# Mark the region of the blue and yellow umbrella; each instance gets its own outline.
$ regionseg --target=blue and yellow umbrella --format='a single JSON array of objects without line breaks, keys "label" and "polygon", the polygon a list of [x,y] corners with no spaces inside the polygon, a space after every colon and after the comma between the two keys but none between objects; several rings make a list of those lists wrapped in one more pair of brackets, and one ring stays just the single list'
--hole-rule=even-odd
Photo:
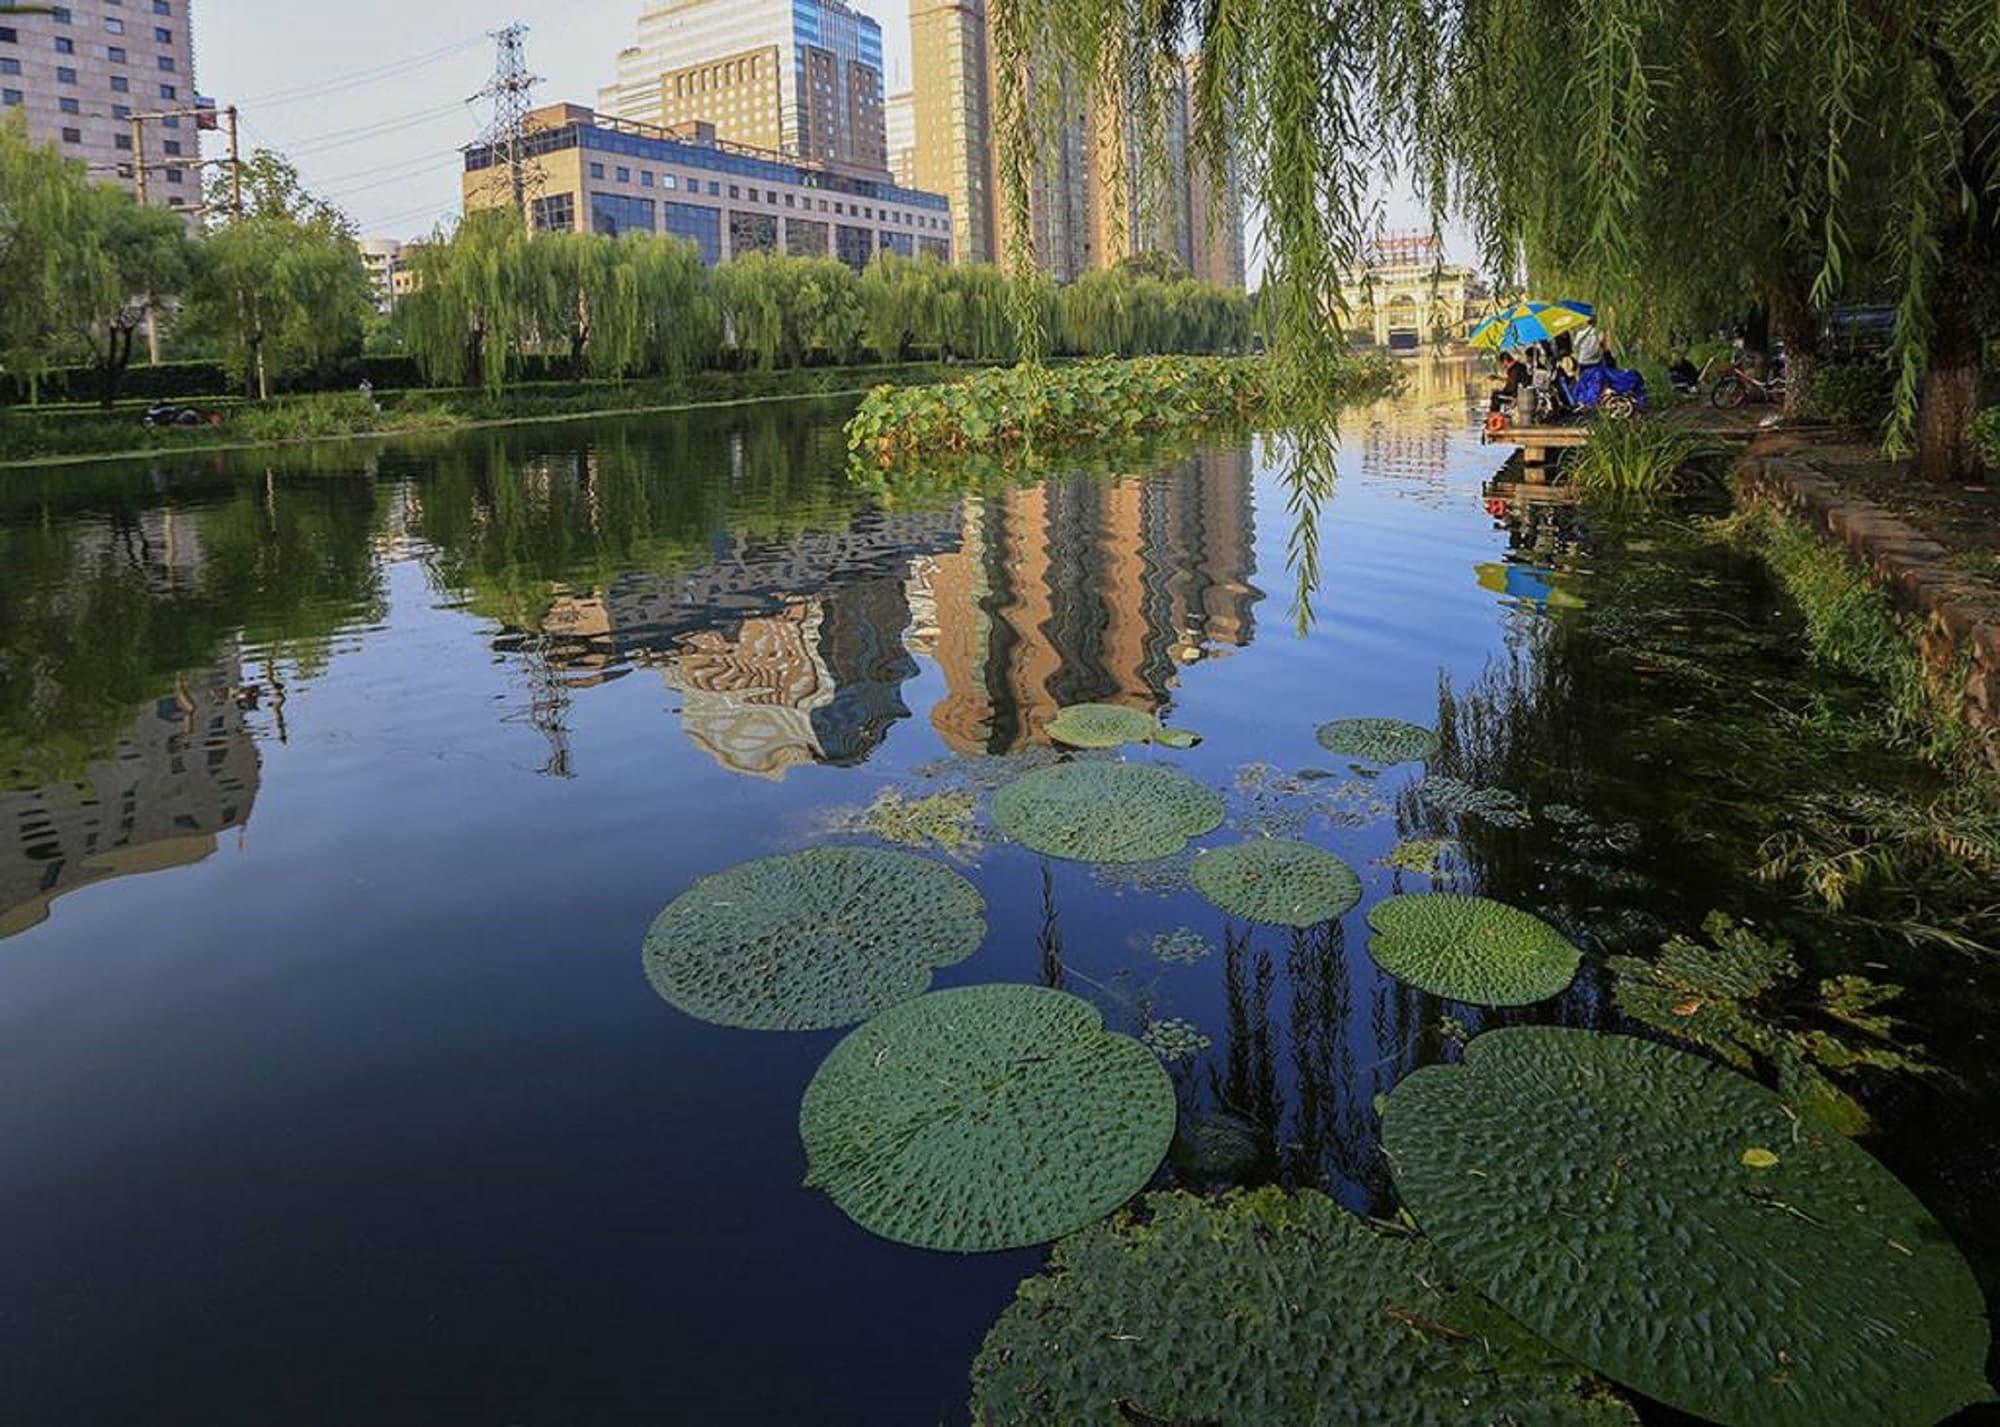
[{"label": "blue and yellow umbrella", "polygon": [[1594,318],[1594,308],[1587,303],[1565,300],[1553,302],[1522,301],[1485,318],[1476,325],[1468,339],[1471,346],[1487,350],[1501,350],[1524,347],[1588,325]]}]

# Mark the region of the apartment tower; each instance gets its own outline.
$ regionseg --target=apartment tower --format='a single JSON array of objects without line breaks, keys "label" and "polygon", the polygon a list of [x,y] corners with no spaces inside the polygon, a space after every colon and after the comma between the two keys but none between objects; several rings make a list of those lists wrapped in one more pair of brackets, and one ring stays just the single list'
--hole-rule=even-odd
[{"label": "apartment tower", "polygon": [[188,0],[70,0],[69,5],[48,7],[47,13],[0,14],[0,120],[23,116],[30,138],[53,144],[66,156],[85,163],[93,176],[138,191],[142,170],[148,202],[193,210],[201,203],[201,171]]},{"label": "apartment tower", "polygon": [[605,114],[671,129],[697,123],[712,125],[717,139],[781,153],[796,160],[875,174],[888,172],[881,35],[879,24],[837,0],[650,0],[638,20],[636,42],[618,54],[615,82],[601,90],[599,108]]},{"label": "apartment tower", "polygon": [[995,176],[990,119],[989,51],[984,0],[911,0],[912,112],[915,140],[910,181],[913,186],[947,195],[953,212],[955,249],[961,261],[991,263],[1000,259],[993,184]]}]

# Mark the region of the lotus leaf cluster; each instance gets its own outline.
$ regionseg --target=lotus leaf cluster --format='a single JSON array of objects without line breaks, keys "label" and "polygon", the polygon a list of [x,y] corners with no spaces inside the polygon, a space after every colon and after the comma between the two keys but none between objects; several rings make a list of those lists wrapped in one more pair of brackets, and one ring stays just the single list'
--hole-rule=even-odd
[{"label": "lotus leaf cluster", "polygon": [[1321,747],[1334,754],[1384,766],[1427,760],[1436,754],[1439,743],[1434,732],[1422,726],[1400,720],[1380,718],[1351,718],[1326,723],[1316,730],[1316,738]]},{"label": "lotus leaf cluster", "polygon": [[1045,730],[1054,741],[1076,748],[1105,749],[1131,744],[1153,743],[1172,748],[1188,748],[1200,742],[1199,736],[1188,731],[1167,728],[1152,714],[1119,705],[1089,703],[1063,707]]},{"label": "lotus leaf cluster", "polygon": [[1581,964],[1581,952],[1561,932],[1529,913],[1486,898],[1442,893],[1395,896],[1375,905],[1369,913],[1371,956],[1383,969],[1400,980],[1450,1000],[1482,1006],[1518,1006],[1544,1000],[1568,988]]},{"label": "lotus leaf cluster", "polygon": [[1382,1138],[1403,1202],[1455,1272],[1560,1351],[1623,1384],[1692,1414],[1739,1427],[1920,1427],[1992,1396],[1983,1378],[1988,1341],[1984,1294],[1940,1225],[1884,1168],[1840,1134],[1799,1118],[1773,1093],[1723,1065],[1652,1042],[1547,1026],[1498,1030],[1471,1041],[1461,1067],[1430,1066],[1406,1078],[1386,1100]]},{"label": "lotus leaf cluster", "polygon": [[1217,907],[1244,920],[1295,927],[1309,927],[1340,916],[1359,902],[1362,889],[1356,873],[1337,857],[1309,844],[1267,837],[1206,853],[1197,859],[1192,873],[1195,886]]},{"label": "lotus leaf cluster", "polygon": [[960,961],[978,947],[985,934],[984,902],[970,883],[951,869],[904,851],[832,846],[745,863],[699,881],[661,911],[646,936],[642,955],[648,980],[662,998],[701,1020],[740,1028],[810,1030],[848,1025],[928,989],[934,969]]},{"label": "lotus leaf cluster", "polygon": [[1221,824],[1225,812],[1221,798],[1174,770],[1149,764],[1092,761],[1065,764],[1031,773],[1001,788],[993,802],[994,821],[1004,834],[1030,848],[1053,857],[1091,862],[1143,862],[1170,857],[1182,851],[1189,839],[1211,832]]},{"label": "lotus leaf cluster", "polygon": [[1142,1219],[1130,1215],[1086,1229],[1057,1245],[1047,1272],[1024,1282],[987,1337],[973,1367],[972,1420],[993,1427],[1128,1427],[1132,1424],[1226,1423],[1230,1427],[1331,1427],[1335,1424],[1534,1424],[1538,1427],[1628,1427],[1637,1419],[1597,1381],[1450,1278],[1428,1245],[1370,1227],[1323,1195],[1264,1189],[1215,1201],[1172,1192],[1148,1197]]},{"label": "lotus leaf cluster", "polygon": [[935,846],[946,853],[961,857],[976,850],[980,841],[976,822],[977,794],[972,788],[948,789],[912,798],[893,788],[883,790],[868,807],[862,824],[866,831],[883,840],[907,847]]},{"label": "lotus leaf cluster", "polygon": [[1383,865],[1395,869],[1434,878],[1443,872],[1445,859],[1457,845],[1453,841],[1434,839],[1410,839],[1399,842],[1382,860]]},{"label": "lotus leaf cluster", "polygon": [[897,1242],[961,1253],[1045,1243],[1103,1216],[1145,1187],[1173,1140],[1177,1108],[1172,1082],[1156,1057],[1136,1040],[1108,1032],[1091,1004],[1061,991],[1026,985],[987,985],[936,992],[895,1006],[850,1033],[823,1062],[806,1091],[799,1116],[810,1185],[820,1188],[860,1227]]}]

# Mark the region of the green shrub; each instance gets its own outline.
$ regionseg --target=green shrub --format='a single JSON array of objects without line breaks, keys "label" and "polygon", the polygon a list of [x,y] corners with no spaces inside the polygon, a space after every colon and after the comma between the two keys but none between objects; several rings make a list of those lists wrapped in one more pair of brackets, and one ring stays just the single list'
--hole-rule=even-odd
[{"label": "green shrub", "polygon": [[1809,410],[1812,415],[1841,425],[1872,430],[1880,426],[1889,414],[1893,392],[1893,381],[1889,371],[1879,363],[1867,361],[1843,361],[1823,363],[1812,372]]},{"label": "green shrub", "polygon": [[1564,467],[1568,481],[1588,495],[1655,497],[1682,488],[1692,478],[1709,472],[1726,452],[1713,438],[1670,421],[1644,417],[1625,420],[1599,420],[1593,423],[1589,443],[1571,453]]},{"label": "green shrub", "polygon": [[1990,470],[2000,472],[2000,406],[1993,406],[1980,411],[1974,419],[1971,426],[1972,441]]}]

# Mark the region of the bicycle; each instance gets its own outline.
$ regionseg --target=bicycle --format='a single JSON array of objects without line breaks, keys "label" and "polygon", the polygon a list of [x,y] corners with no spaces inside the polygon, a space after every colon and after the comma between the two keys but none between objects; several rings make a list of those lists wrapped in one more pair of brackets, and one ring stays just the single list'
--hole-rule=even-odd
[{"label": "bicycle", "polygon": [[1740,363],[1735,363],[1716,381],[1710,392],[1711,403],[1717,408],[1730,409],[1739,408],[1752,398],[1765,402],[1778,403],[1784,399],[1787,387],[1786,374],[1780,370],[1765,378],[1760,378]]}]

